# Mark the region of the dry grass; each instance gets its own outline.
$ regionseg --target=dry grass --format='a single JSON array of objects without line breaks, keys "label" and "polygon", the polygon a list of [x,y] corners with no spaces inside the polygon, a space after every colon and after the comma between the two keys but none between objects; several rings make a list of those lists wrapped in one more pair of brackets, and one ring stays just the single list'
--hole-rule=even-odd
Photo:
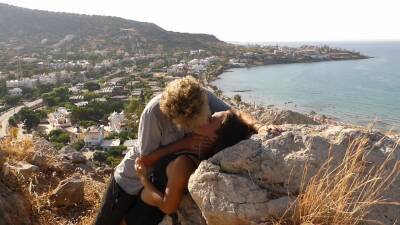
[{"label": "dry grass", "polygon": [[388,202],[382,197],[384,192],[388,189],[400,173],[400,162],[393,159],[393,150],[380,165],[371,165],[367,162],[366,158],[369,152],[368,142],[368,138],[359,138],[349,144],[345,156],[339,165],[334,166],[331,157],[326,161],[315,175],[307,182],[307,167],[305,167],[300,193],[292,207],[294,214],[290,221],[282,219],[275,224],[302,224],[341,225],[354,225],[366,222],[381,224],[379,221],[367,221],[366,216],[371,211],[372,207],[381,204],[391,204],[400,205],[399,203],[392,202]]},{"label": "dry grass", "polygon": [[19,160],[17,161],[26,160],[33,156],[33,142],[31,138],[17,139],[18,129],[19,128],[11,128],[10,131],[10,136],[2,139],[0,142],[0,149],[5,155],[8,159]]},{"label": "dry grass", "polygon": [[[53,224],[92,224],[96,211],[100,204],[101,196],[105,189],[105,185],[107,177],[102,176],[98,176],[96,180],[84,175],[82,176],[85,180],[84,199],[82,203],[75,206],[64,208],[55,208],[48,199],[61,180],[71,176],[74,171],[69,172],[60,170],[56,165],[57,161],[56,156],[50,152],[46,152],[47,165],[40,167],[40,173],[36,173],[29,177],[24,177],[19,174],[11,174],[4,176],[0,172],[0,181],[7,185],[10,189],[22,195],[30,206],[33,218],[33,223],[42,225]],[[5,161],[12,163],[23,160],[29,162],[32,158],[36,147],[34,142],[31,138],[19,139],[17,137],[18,130],[10,130],[10,136],[1,140],[0,145],[1,153],[4,153],[4,157],[0,157],[1,164]]]}]

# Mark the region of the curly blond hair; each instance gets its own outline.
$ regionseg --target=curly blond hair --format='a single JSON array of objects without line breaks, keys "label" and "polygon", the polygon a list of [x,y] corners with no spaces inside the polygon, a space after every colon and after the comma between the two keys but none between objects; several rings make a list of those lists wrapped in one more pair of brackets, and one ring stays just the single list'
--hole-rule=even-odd
[{"label": "curly blond hair", "polygon": [[189,76],[175,80],[168,84],[162,94],[160,101],[160,106],[161,112],[169,118],[180,129],[187,131],[192,131],[199,126],[207,122],[210,112],[208,101],[207,94],[196,79],[190,76]]}]

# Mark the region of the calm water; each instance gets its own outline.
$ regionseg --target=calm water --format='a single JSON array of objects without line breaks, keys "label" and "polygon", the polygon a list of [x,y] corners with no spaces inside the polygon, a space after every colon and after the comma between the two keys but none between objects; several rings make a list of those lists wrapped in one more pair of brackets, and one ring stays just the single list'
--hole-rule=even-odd
[{"label": "calm water", "polygon": [[[234,69],[221,75],[219,79],[214,82],[225,94],[231,97],[236,94],[240,94],[245,101],[258,104],[268,105],[272,104],[281,108],[287,108],[302,112],[309,112],[313,111],[333,117],[343,121],[363,125],[376,121],[376,128],[387,130],[393,128],[400,131],[400,42],[386,43],[377,43],[329,43],[333,46],[358,51],[374,58],[362,60],[342,61],[281,65],[272,65],[252,68]],[[248,92],[235,93],[237,90],[252,90]]]}]

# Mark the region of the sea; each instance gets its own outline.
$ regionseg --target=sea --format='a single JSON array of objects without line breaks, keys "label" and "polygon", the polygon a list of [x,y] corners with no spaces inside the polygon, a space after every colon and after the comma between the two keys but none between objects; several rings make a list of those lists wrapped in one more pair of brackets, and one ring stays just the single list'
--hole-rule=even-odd
[{"label": "sea", "polygon": [[332,47],[340,48],[359,52],[373,58],[358,60],[332,61],[309,63],[270,65],[248,68],[230,69],[222,74],[213,83],[226,95],[230,97],[239,94],[244,102],[265,106],[272,105],[278,108],[292,110],[304,113],[316,112],[346,123],[351,123],[364,126],[372,125],[377,129],[384,131],[394,130],[400,132],[400,42],[351,42],[311,43],[277,43],[281,46],[289,46],[296,47],[305,44],[322,45],[327,44]]}]

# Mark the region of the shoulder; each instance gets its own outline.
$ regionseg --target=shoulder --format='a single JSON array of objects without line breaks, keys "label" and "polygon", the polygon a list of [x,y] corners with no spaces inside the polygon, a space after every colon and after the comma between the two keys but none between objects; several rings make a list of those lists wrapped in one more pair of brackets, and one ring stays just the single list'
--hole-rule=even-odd
[{"label": "shoulder", "polygon": [[153,116],[159,117],[161,113],[160,106],[161,93],[151,99],[147,104],[144,109],[142,114],[146,116],[152,115]]},{"label": "shoulder", "polygon": [[167,172],[170,175],[175,175],[179,174],[183,176],[187,174],[190,175],[195,168],[194,167],[191,159],[184,155],[180,155],[168,165]]}]

